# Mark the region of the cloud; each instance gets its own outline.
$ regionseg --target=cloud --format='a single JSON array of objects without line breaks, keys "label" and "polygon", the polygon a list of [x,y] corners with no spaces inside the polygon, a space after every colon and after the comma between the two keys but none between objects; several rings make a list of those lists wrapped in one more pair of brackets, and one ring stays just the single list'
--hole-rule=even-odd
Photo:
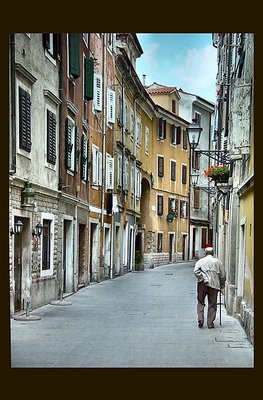
[{"label": "cloud", "polygon": [[198,95],[200,91],[205,92],[203,91],[211,92],[211,90],[215,90],[215,82],[217,70],[216,55],[216,49],[210,45],[206,45],[205,47],[199,49],[193,48],[187,50],[185,56],[181,65],[173,67],[170,71],[170,74],[174,75],[174,81],[180,83],[182,89],[186,91],[192,92]]},{"label": "cloud", "polygon": [[146,84],[152,83],[153,82],[152,77],[156,76],[156,71],[158,71],[159,65],[158,55],[158,51],[160,46],[160,44],[155,42],[152,42],[145,46],[143,50],[144,52],[142,56],[141,57],[143,57],[143,66],[140,66],[140,58],[137,61],[137,67],[136,69],[140,79],[142,79],[142,75],[140,77],[140,74],[144,74],[146,75]]}]

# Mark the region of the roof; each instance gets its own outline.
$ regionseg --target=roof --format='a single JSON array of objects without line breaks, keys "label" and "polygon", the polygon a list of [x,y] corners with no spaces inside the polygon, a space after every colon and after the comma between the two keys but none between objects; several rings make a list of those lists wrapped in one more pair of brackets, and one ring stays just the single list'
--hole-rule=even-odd
[{"label": "roof", "polygon": [[146,88],[146,91],[150,94],[165,94],[169,93],[170,94],[178,90],[177,89],[176,87],[169,87],[165,86],[167,87],[150,88]]}]

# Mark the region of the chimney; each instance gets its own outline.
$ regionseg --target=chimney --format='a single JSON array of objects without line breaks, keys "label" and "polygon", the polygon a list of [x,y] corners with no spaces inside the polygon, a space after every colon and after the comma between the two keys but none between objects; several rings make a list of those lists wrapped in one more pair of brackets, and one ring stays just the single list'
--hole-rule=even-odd
[{"label": "chimney", "polygon": [[146,82],[145,81],[146,76],[147,75],[143,74],[143,86],[145,87],[146,86]]}]

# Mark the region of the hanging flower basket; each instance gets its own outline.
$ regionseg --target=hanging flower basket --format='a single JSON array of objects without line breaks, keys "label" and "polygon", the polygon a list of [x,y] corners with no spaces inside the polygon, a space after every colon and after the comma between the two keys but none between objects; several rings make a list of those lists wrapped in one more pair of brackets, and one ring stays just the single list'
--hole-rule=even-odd
[{"label": "hanging flower basket", "polygon": [[229,170],[228,166],[224,165],[217,165],[209,167],[206,171],[205,169],[204,172],[205,177],[209,178],[216,183],[228,183],[229,175]]}]

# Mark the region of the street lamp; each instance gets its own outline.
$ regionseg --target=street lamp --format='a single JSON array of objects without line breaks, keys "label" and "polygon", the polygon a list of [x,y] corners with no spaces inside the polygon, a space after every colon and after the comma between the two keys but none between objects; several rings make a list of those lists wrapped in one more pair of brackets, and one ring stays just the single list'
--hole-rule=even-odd
[{"label": "street lamp", "polygon": [[190,182],[191,186],[195,188],[197,185],[199,179],[199,175],[198,171],[194,169],[190,175]]},{"label": "street lamp", "polygon": [[22,231],[23,227],[23,223],[19,220],[16,222],[15,222],[14,226],[14,230],[12,226],[10,230],[10,234],[11,236],[13,235],[20,234]]},{"label": "street lamp", "polygon": [[39,223],[34,227],[36,228],[32,230],[32,236],[36,236],[40,237],[42,233],[44,227],[43,226],[41,223]]},{"label": "street lamp", "polygon": [[207,156],[215,160],[224,164],[228,164],[230,163],[228,150],[195,150],[198,146],[202,129],[196,119],[193,119],[191,125],[190,123],[187,129],[188,135],[188,139],[191,150],[194,151],[199,156],[202,154]]},{"label": "street lamp", "polygon": [[196,119],[192,119],[192,123],[190,124],[189,125],[187,129],[188,135],[188,139],[190,147],[193,150],[198,146],[202,129]]}]

